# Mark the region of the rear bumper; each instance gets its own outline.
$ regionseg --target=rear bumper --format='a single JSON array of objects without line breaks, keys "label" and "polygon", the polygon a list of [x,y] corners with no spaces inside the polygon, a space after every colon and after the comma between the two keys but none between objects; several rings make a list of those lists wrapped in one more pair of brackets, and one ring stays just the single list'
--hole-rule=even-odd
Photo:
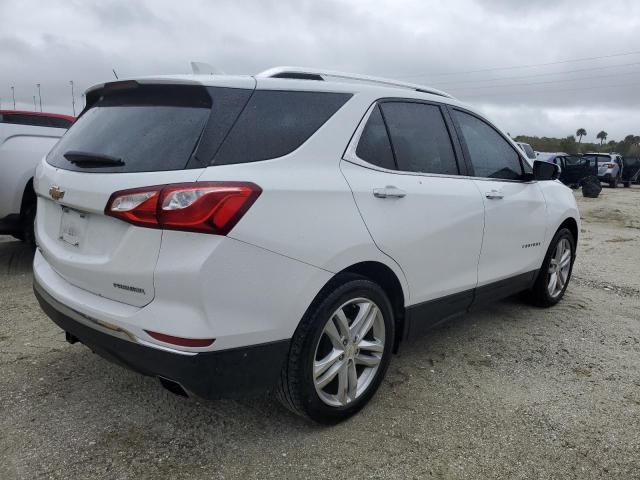
[{"label": "rear bumper", "polygon": [[212,352],[187,352],[179,353],[141,344],[132,339],[127,339],[127,332],[72,310],[59,303],[34,281],[34,292],[42,308],[54,323],[99,355],[115,363],[128,368],[144,375],[168,379],[179,384],[187,391],[204,398],[215,398],[268,389],[276,384],[282,367],[289,350],[289,340],[280,341],[263,344]]}]

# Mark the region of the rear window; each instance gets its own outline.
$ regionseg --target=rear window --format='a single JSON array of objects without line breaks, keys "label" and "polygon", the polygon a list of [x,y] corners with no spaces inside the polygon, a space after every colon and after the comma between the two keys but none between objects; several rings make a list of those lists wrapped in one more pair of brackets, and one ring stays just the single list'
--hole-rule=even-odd
[{"label": "rear window", "polygon": [[73,122],[67,119],[43,115],[15,114],[6,113],[4,114],[0,114],[0,123],[24,125],[42,127],[68,129]]},{"label": "rear window", "polygon": [[[196,162],[190,162],[195,156],[201,135],[208,122],[226,133],[252,93],[248,90],[180,85],[146,85],[121,90],[105,91],[79,118],[49,154],[47,160],[51,165],[68,170],[105,173],[115,172],[119,173],[174,170],[202,166]],[[73,163],[67,158],[71,152],[89,157],[120,159],[124,165],[96,165]],[[210,154],[204,153],[207,164],[223,138],[219,138],[217,145],[206,142]],[[237,91],[245,92],[238,96]],[[216,110],[218,105],[223,112]],[[225,100],[231,97],[231,103]]]},{"label": "rear window", "polygon": [[87,172],[118,173],[177,170],[217,165],[253,162],[283,156],[298,148],[342,106],[351,95],[334,93],[287,91],[256,91],[241,89],[184,85],[139,85],[134,82],[109,83],[104,92],[93,93],[93,101],[49,154],[46,160],[52,165],[63,169]]},{"label": "rear window", "polygon": [[212,165],[247,163],[280,157],[292,152],[298,148],[350,99],[351,94],[320,92],[290,91],[256,90],[252,96],[224,143],[213,160]]}]

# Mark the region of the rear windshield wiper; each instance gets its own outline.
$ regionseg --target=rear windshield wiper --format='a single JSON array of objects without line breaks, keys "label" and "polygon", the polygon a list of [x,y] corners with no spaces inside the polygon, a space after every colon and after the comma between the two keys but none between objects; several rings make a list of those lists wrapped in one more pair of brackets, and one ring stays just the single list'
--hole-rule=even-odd
[{"label": "rear windshield wiper", "polygon": [[114,166],[124,166],[125,162],[120,158],[104,154],[78,151],[68,151],[63,156],[70,162],[80,167],[91,168],[96,168]]}]

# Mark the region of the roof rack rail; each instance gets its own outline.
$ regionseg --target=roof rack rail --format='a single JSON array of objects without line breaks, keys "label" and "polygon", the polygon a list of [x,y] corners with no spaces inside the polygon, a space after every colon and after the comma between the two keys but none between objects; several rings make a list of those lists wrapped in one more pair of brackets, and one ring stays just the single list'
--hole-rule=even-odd
[{"label": "roof rack rail", "polygon": [[290,66],[282,66],[268,69],[256,75],[256,77],[267,78],[285,78],[315,80],[324,80],[324,77],[330,77],[383,85],[405,88],[421,92],[451,98],[455,97],[445,92],[430,87],[386,78],[356,74],[348,73],[337,71],[310,68]]}]

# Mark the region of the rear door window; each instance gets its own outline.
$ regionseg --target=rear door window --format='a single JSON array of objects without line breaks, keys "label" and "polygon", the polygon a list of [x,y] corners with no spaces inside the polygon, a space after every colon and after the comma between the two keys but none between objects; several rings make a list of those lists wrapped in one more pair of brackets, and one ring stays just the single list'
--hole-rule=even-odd
[{"label": "rear door window", "polygon": [[399,170],[413,172],[455,175],[459,173],[455,155],[451,141],[440,107],[435,105],[412,102],[385,102],[381,104],[381,109],[388,128],[393,150]]},{"label": "rear door window", "polygon": [[476,177],[516,180],[522,179],[523,171],[519,156],[515,149],[491,126],[473,115],[454,109],[453,113],[460,127]]},{"label": "rear door window", "polygon": [[376,105],[369,118],[360,138],[356,151],[356,155],[361,159],[373,165],[388,169],[396,169],[394,158],[386,128],[378,105]]},{"label": "rear door window", "polygon": [[213,160],[212,165],[247,163],[276,158],[289,154],[298,148],[347,102],[351,94],[323,92],[258,90],[253,94],[227,138]]}]

